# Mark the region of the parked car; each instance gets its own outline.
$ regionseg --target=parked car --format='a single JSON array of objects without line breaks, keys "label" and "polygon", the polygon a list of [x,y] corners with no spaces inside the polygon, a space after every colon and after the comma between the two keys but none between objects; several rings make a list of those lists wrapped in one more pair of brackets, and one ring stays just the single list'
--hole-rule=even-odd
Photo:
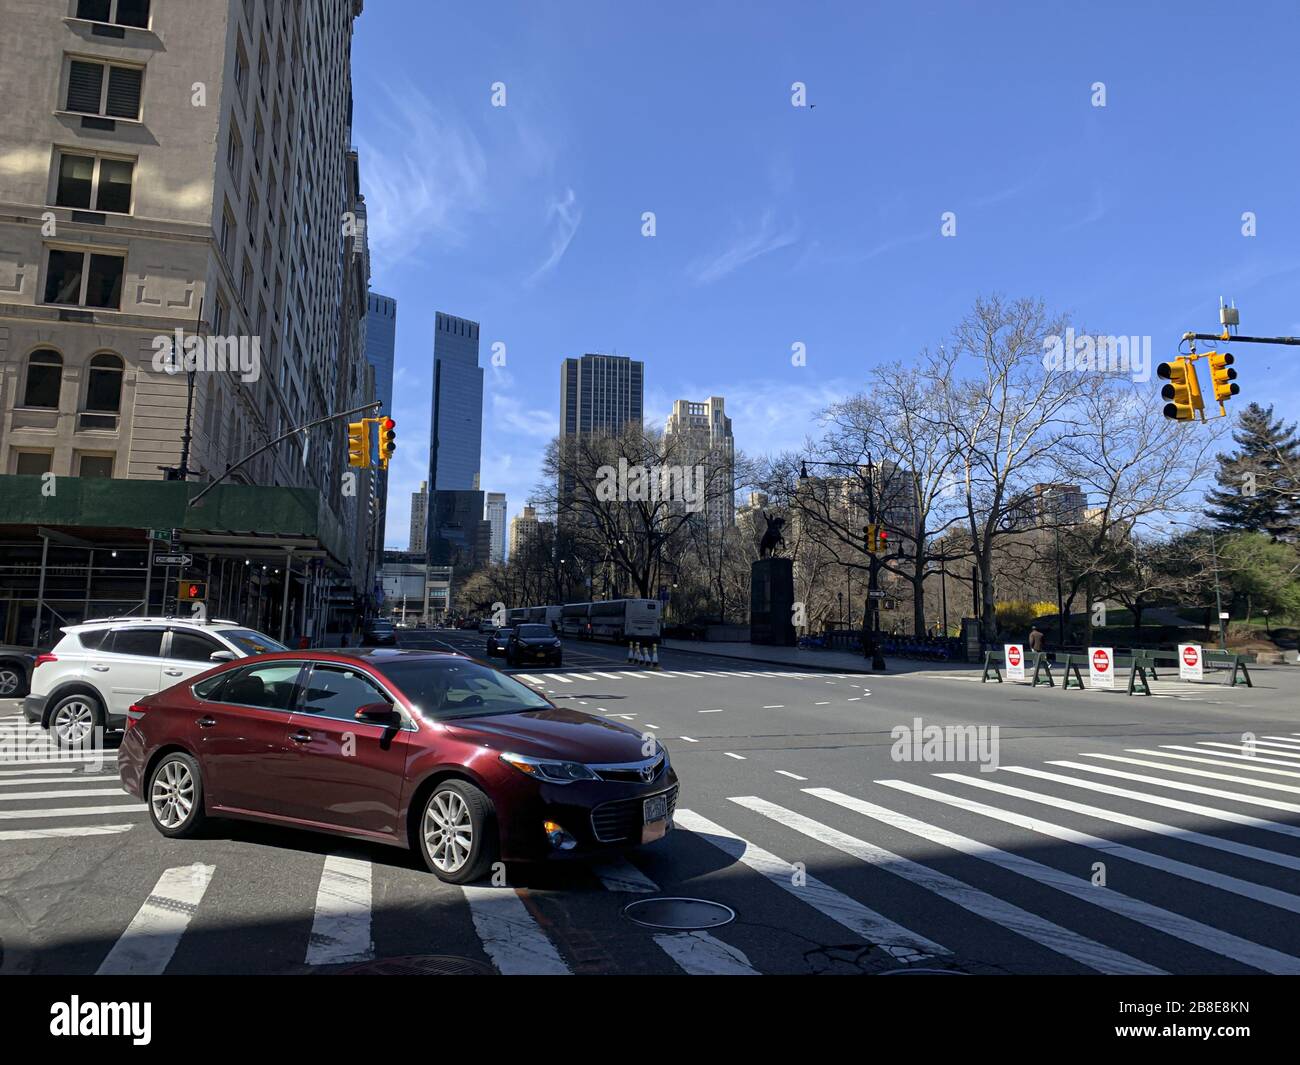
[{"label": "parked car", "polygon": [[[561,706],[486,664],[438,652],[376,649],[367,652],[311,651],[274,654],[249,662],[230,662],[133,704],[117,760],[124,790],[146,802],[154,828],[169,838],[193,836],[210,816],[245,818],[415,849],[429,870],[448,883],[468,883],[484,876],[496,860],[521,861],[637,846],[660,839],[671,830],[679,786],[667,750],[657,742],[648,756],[636,728]],[[352,744],[352,757],[338,757],[344,743]]]},{"label": "parked car", "polygon": [[478,621],[477,627],[479,634],[491,634],[495,632],[497,627],[489,618]]},{"label": "parked car", "polygon": [[504,654],[507,665],[512,666],[536,662],[556,666],[562,665],[562,643],[548,624],[540,623],[521,624],[514,629],[506,643]]},{"label": "parked car", "polygon": [[74,745],[86,742],[98,726],[110,731],[123,729],[131,703],[207,670],[217,663],[286,649],[270,637],[230,621],[161,617],[133,617],[102,620],[64,627],[63,635],[50,652],[37,656],[32,674],[31,691],[23,703],[24,718],[52,731],[59,745]]},{"label": "parked car", "polygon": [[376,617],[367,621],[363,626],[361,640],[363,646],[389,646],[396,645],[397,641],[396,631],[393,623],[390,618]]},{"label": "parked car", "polygon": [[487,638],[486,654],[492,657],[504,656],[507,643],[514,631],[514,627],[504,626],[494,630]]},{"label": "parked car", "polygon": [[26,695],[30,689],[31,677],[39,651],[28,647],[20,647],[12,645],[0,645],[0,698],[19,698]]}]

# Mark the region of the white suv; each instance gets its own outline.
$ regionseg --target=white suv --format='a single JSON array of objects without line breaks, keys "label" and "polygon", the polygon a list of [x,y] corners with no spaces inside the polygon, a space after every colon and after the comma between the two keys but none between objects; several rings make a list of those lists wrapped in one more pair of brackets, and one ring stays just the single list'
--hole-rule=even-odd
[{"label": "white suv", "polygon": [[111,731],[123,729],[129,707],[138,700],[207,670],[220,662],[287,649],[277,641],[231,621],[169,617],[132,617],[104,619],[66,627],[51,652],[38,656],[23,709],[26,719],[52,731],[60,745],[84,744],[97,726]]}]

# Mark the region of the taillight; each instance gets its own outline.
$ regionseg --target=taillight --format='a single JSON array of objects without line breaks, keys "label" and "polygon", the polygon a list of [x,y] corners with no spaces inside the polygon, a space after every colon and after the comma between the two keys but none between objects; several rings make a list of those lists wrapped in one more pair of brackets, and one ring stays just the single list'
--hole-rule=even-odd
[{"label": "taillight", "polygon": [[34,664],[34,668],[44,663],[57,661],[57,656],[49,653],[37,655]]},{"label": "taillight", "polygon": [[128,709],[124,727],[124,733],[131,730],[137,722],[135,715],[143,715],[147,708],[139,704],[132,704]]}]

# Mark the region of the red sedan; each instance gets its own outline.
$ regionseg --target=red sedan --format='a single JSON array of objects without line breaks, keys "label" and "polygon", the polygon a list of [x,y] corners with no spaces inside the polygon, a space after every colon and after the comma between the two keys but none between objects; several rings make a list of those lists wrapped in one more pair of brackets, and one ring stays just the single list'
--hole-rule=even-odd
[{"label": "red sedan", "polygon": [[430,652],[378,649],[335,653],[323,651],[284,652],[230,662],[132,705],[117,760],[124,790],[146,802],[156,829],[171,838],[195,835],[208,815],[252,819],[417,849],[430,870],[446,882],[467,883],[483,877],[496,860],[537,860],[559,854],[634,846],[662,838],[671,828],[679,784],[666,750],[652,737],[623,724],[557,705],[516,680],[467,657]]}]

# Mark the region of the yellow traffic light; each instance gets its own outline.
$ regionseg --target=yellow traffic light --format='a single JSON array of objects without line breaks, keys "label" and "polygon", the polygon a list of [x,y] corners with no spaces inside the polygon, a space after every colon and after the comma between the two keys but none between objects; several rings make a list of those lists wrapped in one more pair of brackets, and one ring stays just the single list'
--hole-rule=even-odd
[{"label": "yellow traffic light", "polygon": [[1237,374],[1231,367],[1234,361],[1233,355],[1226,352],[1222,353],[1210,352],[1208,356],[1210,366],[1212,386],[1215,400],[1221,404],[1229,398],[1238,394],[1240,390],[1235,381]]},{"label": "yellow traffic light", "polygon": [[395,420],[390,417],[379,419],[379,456],[381,468],[386,469],[395,449]]},{"label": "yellow traffic light", "polygon": [[1165,417],[1182,421],[1192,420],[1197,412],[1203,413],[1204,405],[1194,364],[1188,356],[1179,355],[1171,362],[1161,363],[1157,370],[1157,376],[1170,382],[1163,387],[1161,395],[1167,402],[1163,410]]},{"label": "yellow traffic light", "polygon": [[369,467],[371,458],[370,425],[368,420],[364,420],[348,423],[348,461],[350,466],[360,468]]},{"label": "yellow traffic light", "polygon": [[864,528],[865,551],[872,554],[883,553],[887,550],[887,540],[888,536],[885,526],[880,524],[866,524]]}]

